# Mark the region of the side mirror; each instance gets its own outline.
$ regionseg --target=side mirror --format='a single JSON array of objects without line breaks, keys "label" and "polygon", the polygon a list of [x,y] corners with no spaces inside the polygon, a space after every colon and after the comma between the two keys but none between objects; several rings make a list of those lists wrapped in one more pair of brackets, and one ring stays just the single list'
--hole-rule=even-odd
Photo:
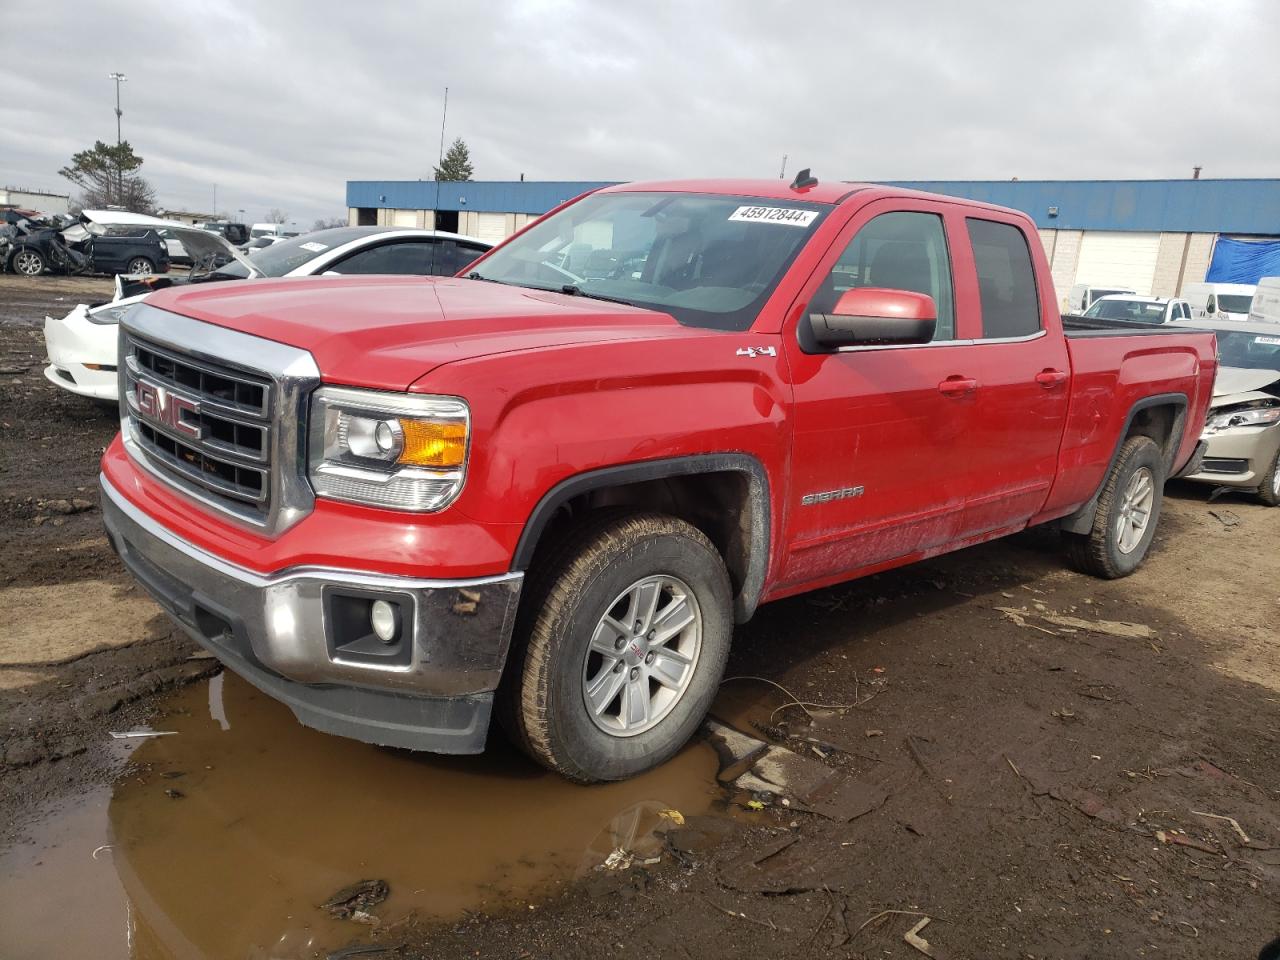
[{"label": "side mirror", "polygon": [[830,348],[855,345],[923,344],[931,341],[936,330],[937,312],[933,298],[929,295],[903,290],[866,287],[851,289],[843,293],[830,314],[811,314],[809,320],[813,338],[820,345]]}]

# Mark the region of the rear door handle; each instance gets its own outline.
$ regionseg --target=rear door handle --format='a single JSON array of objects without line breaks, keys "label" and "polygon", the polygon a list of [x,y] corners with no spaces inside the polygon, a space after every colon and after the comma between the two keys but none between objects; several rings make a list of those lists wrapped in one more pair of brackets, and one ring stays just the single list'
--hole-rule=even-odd
[{"label": "rear door handle", "polygon": [[978,386],[978,380],[970,378],[954,375],[937,384],[939,392],[947,396],[962,396],[974,392]]},{"label": "rear door handle", "polygon": [[1064,384],[1068,378],[1068,373],[1060,370],[1050,368],[1046,368],[1035,376],[1036,382],[1046,389],[1050,389]]}]

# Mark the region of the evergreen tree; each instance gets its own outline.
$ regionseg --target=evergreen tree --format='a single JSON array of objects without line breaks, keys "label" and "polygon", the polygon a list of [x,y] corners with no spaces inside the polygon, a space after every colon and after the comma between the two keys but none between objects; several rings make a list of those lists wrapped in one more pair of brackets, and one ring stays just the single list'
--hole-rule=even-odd
[{"label": "evergreen tree", "polygon": [[441,165],[434,168],[434,179],[441,181],[471,181],[474,172],[470,159],[468,147],[461,138],[457,138],[445,154]]}]

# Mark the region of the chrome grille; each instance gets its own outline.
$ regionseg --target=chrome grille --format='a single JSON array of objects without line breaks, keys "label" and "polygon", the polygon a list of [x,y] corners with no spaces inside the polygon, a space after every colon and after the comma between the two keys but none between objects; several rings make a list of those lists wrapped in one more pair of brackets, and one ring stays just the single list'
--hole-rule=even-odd
[{"label": "chrome grille", "polygon": [[[119,368],[122,432],[125,449],[140,468],[199,503],[256,532],[273,536],[298,522],[314,508],[314,495],[307,478],[307,422],[311,395],[321,380],[313,357],[305,350],[139,303],[121,320]],[[147,410],[141,409],[139,394],[147,400]]]},{"label": "chrome grille", "polygon": [[[123,384],[134,441],[156,466],[207,493],[230,501],[241,511],[250,510],[264,518],[271,510],[272,382],[268,377],[180,353],[125,332],[123,336]],[[166,410],[175,410],[174,397],[186,402],[182,411],[167,419],[143,408],[140,398],[156,388]]]}]

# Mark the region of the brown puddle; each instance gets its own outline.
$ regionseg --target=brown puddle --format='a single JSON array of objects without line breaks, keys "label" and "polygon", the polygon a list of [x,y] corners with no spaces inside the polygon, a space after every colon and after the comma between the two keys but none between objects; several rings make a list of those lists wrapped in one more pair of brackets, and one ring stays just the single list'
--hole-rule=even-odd
[{"label": "brown puddle", "polygon": [[565,882],[594,869],[618,846],[645,857],[659,849],[654,830],[669,824],[657,812],[671,807],[689,815],[707,812],[720,800],[714,751],[699,741],[661,768],[630,782],[580,787],[537,768],[499,740],[481,757],[443,758],[380,749],[307,730],[283,707],[229,673],[177,693],[155,727],[178,734],[138,741],[117,784],[53,814],[38,827],[33,841],[0,856],[0,940],[6,960],[89,955],[99,959],[313,957],[368,937],[367,927],[331,918],[317,907],[340,888],[364,879],[386,880],[391,896],[371,910],[387,925],[414,912],[419,918],[448,920],[469,911],[527,907]]}]

